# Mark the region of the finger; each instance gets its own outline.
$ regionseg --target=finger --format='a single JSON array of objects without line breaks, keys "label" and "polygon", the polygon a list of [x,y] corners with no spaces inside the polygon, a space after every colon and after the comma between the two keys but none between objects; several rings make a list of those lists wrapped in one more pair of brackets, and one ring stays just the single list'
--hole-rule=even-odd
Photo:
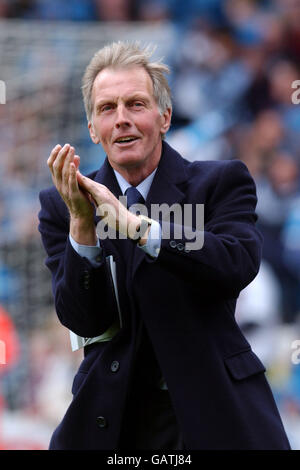
[{"label": "finger", "polygon": [[80,186],[90,193],[93,194],[93,193],[95,189],[95,183],[89,178],[82,175],[78,169],[77,172],[77,180]]},{"label": "finger", "polygon": [[[78,169],[77,168],[76,175],[77,183],[80,190],[85,194],[89,201],[89,194],[87,189],[83,181],[84,180],[84,176],[82,175]],[[74,163],[75,165],[75,162]]]},{"label": "finger", "polygon": [[77,171],[76,166],[74,162],[73,161],[70,165],[69,187],[69,189],[70,199],[74,198],[80,194],[85,197],[85,199],[91,203],[93,202],[93,200],[92,196],[88,193],[86,189],[82,187],[80,187],[77,178]]},{"label": "finger", "polygon": [[76,176],[77,176],[77,180],[80,186],[85,187],[85,185],[84,178],[85,178],[81,173],[79,169],[77,169]]},{"label": "finger", "polygon": [[70,144],[65,144],[64,146],[59,152],[53,164],[53,173],[56,179],[61,180],[62,174],[62,170],[64,162],[65,159],[70,148]]},{"label": "finger", "polygon": [[80,156],[76,155],[74,157],[74,162],[77,170],[79,168],[80,162]]},{"label": "finger", "polygon": [[51,170],[52,170],[52,166],[58,154],[58,153],[61,149],[61,145],[57,144],[52,150],[48,159],[47,160],[47,164],[50,169]]},{"label": "finger", "polygon": [[63,185],[67,188],[69,184],[70,164],[73,163],[75,149],[72,147],[70,147],[68,152],[65,158],[62,169],[62,181]]},{"label": "finger", "polygon": [[89,178],[82,175],[78,169],[77,172],[77,179],[80,189],[84,192],[88,193],[92,201],[95,205],[99,204],[101,200],[101,195],[99,191],[99,186],[101,186],[100,184],[96,183],[92,180]]},{"label": "finger", "polygon": [[73,161],[70,163],[69,174],[69,178],[68,183],[69,185],[70,197],[74,196],[74,193],[78,192],[79,190],[76,174],[76,166]]}]

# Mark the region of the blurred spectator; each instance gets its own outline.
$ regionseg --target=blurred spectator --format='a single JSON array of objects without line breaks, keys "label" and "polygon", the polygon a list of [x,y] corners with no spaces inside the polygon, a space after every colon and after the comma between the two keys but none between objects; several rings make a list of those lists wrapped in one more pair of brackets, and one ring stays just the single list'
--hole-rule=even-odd
[{"label": "blurred spectator", "polygon": [[9,0],[7,8],[7,16],[11,18],[30,18],[34,17],[34,15],[36,4],[36,0]]},{"label": "blurred spectator", "polygon": [[[162,0],[162,3],[168,8],[170,20],[176,23],[184,25],[185,27],[189,27],[193,26],[195,18],[203,20],[203,24],[210,24],[215,26],[223,24],[223,15],[222,6],[223,0],[185,0],[183,3],[176,0]],[[151,4],[154,0],[150,0]]]},{"label": "blurred spectator", "polygon": [[300,59],[300,4],[298,0],[275,0],[274,4],[275,3],[278,9],[278,14],[283,18],[285,26],[285,34],[283,43],[285,51],[286,56],[299,63]]},{"label": "blurred spectator", "polygon": [[268,20],[268,16],[266,12],[265,2],[259,2],[252,0],[225,0],[224,5],[224,11],[226,19],[232,30],[234,37],[238,43],[250,45],[261,43],[264,36],[265,26]]},{"label": "blurred spectator", "polygon": [[0,0],[0,18],[4,18],[8,16],[8,0]]},{"label": "blurred spectator", "polygon": [[14,365],[17,361],[19,356],[19,349],[20,349],[18,337],[15,327],[11,318],[7,311],[0,305],[0,338],[1,342],[5,344],[4,355],[4,361],[1,361],[0,370],[0,376],[7,372],[10,367]]},{"label": "blurred spectator", "polygon": [[[290,268],[298,279],[298,285],[300,282],[300,197],[297,197],[289,209],[285,221],[282,232],[283,254],[285,262]],[[300,305],[300,289],[298,289],[298,300]],[[299,312],[300,315],[300,309]]]},{"label": "blurred spectator", "polygon": [[162,22],[171,20],[171,14],[169,6],[167,0],[138,0],[137,5],[138,19],[142,21],[155,22]]},{"label": "blurred spectator", "polygon": [[251,173],[259,184],[259,179],[264,176],[272,161],[274,151],[276,151],[284,140],[285,136],[282,119],[279,113],[271,109],[267,109],[262,111],[256,116],[255,120],[236,127],[234,138],[234,144],[236,148],[236,157],[242,160],[248,167]]},{"label": "blurred spectator", "polygon": [[94,4],[93,0],[74,0],[70,1],[58,0],[35,0],[36,4],[36,14],[39,19],[50,20],[60,20],[83,21],[88,21],[96,19],[95,14]]},{"label": "blurred spectator", "polygon": [[3,439],[1,426],[2,422],[4,409],[5,405],[5,401],[3,395],[3,391],[1,385],[2,380],[4,375],[8,373],[18,360],[19,356],[19,348],[20,350],[18,335],[17,335],[15,327],[11,318],[7,311],[0,305],[0,450],[4,449],[3,443]]},{"label": "blurred spectator", "polygon": [[[62,415],[72,399],[70,384],[82,358],[83,351],[72,352],[70,342],[69,331],[61,326],[53,310],[49,315],[43,326],[37,329],[33,329],[30,335],[30,340],[29,361],[30,367],[29,371],[30,381],[30,398],[27,405],[27,412],[42,417],[49,424],[54,427],[57,425]],[[55,393],[56,400],[51,400]]]},{"label": "blurred spectator", "polygon": [[123,21],[123,22],[135,20],[137,19],[136,0],[95,0],[95,5],[98,19],[101,21]]},{"label": "blurred spectator", "polygon": [[130,21],[138,19],[137,14],[136,0],[71,0],[67,1],[63,0],[12,0],[9,4],[5,1],[1,0],[0,8],[2,4],[2,16],[14,18],[36,19],[53,21],[57,20],[61,21],[65,20],[70,21]]},{"label": "blurred spectator", "polygon": [[287,215],[294,202],[299,196],[300,192],[299,179],[299,165],[292,156],[285,152],[278,151],[274,153],[264,176],[257,180],[257,188],[258,200],[257,211],[259,218],[259,226],[264,236],[264,241],[263,256],[272,266],[280,282],[282,291],[283,301],[281,309],[282,321],[293,321],[300,308],[299,299],[299,285],[292,268],[284,258],[284,249],[282,239],[282,234],[286,221]]},{"label": "blurred spectator", "polygon": [[238,299],[236,309],[236,318],[237,322],[250,343],[253,349],[263,362],[267,368],[271,367],[274,360],[274,350],[279,339],[281,322],[281,316],[282,294],[278,280],[270,265],[266,261],[262,261],[259,273],[255,279],[241,293]]},{"label": "blurred spectator", "polygon": [[73,0],[69,1],[59,0],[12,0],[8,9],[8,17],[30,19],[53,20],[61,20],[84,21],[94,20],[96,19],[95,15],[94,2],[93,0]]}]

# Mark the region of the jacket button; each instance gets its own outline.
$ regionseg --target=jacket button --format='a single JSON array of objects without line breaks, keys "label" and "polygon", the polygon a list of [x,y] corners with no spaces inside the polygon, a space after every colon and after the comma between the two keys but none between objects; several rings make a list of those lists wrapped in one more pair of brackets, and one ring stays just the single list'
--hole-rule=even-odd
[{"label": "jacket button", "polygon": [[90,287],[90,274],[88,270],[84,270],[83,275],[83,286],[85,290],[88,290]]},{"label": "jacket button", "polygon": [[107,421],[104,416],[100,416],[96,418],[97,424],[100,428],[108,427],[107,426]]},{"label": "jacket button", "polygon": [[180,251],[182,251],[184,249],[184,245],[182,243],[178,243],[177,245],[177,249]]},{"label": "jacket button", "polygon": [[175,240],[171,240],[169,243],[170,247],[172,248],[176,248],[177,245]]},{"label": "jacket button", "polygon": [[113,372],[117,372],[119,369],[120,365],[118,361],[113,361],[111,365],[111,371]]}]

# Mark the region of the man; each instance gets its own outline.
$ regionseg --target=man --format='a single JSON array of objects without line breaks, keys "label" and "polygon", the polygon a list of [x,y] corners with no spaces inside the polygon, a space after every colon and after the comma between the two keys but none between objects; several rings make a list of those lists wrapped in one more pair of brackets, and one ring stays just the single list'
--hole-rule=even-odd
[{"label": "man", "polygon": [[[234,320],[235,303],[239,293],[257,275],[261,254],[261,237],[255,226],[256,187],[245,166],[239,161],[189,163],[163,141],[171,120],[170,92],[165,75],[167,66],[150,61],[150,52],[135,45],[118,42],[105,47],[96,53],[86,70],[83,81],[83,93],[90,134],[94,144],[102,144],[108,158],[100,169],[87,177],[79,172],[79,157],[71,145],[57,146],[52,150],[48,162],[55,187],[41,192],[40,231],[48,256],[46,263],[52,273],[56,310],[61,323],[81,337],[97,339],[84,348],[84,359],[75,377],[72,390],[74,398],[61,423],[55,431],[50,444],[50,449],[288,449],[289,445],[272,394],[264,376],[264,366],[255,355]],[[177,217],[150,219],[126,208],[118,198],[123,195],[128,196],[128,202],[142,202],[150,214],[155,203],[183,208],[192,207],[192,212],[180,222]],[[197,217],[197,206],[204,204],[204,231]],[[115,260],[117,291],[114,283],[109,257]],[[110,236],[104,236],[103,220]]]}]

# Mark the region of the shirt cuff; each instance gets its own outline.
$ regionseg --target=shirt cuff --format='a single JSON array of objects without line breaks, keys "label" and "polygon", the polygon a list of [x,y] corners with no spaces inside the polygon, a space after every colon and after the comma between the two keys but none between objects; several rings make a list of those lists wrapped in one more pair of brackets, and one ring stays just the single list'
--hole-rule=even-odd
[{"label": "shirt cuff", "polygon": [[146,244],[142,246],[138,244],[138,247],[143,250],[143,251],[149,255],[154,258],[158,257],[160,251],[161,243],[161,235],[162,233],[160,223],[152,219],[152,221]]},{"label": "shirt cuff", "polygon": [[97,245],[93,246],[85,245],[78,244],[72,237],[69,233],[69,239],[71,244],[74,249],[79,255],[88,259],[93,265],[97,266],[101,263],[102,259],[101,255],[102,251],[100,244],[99,239],[97,239]]}]

